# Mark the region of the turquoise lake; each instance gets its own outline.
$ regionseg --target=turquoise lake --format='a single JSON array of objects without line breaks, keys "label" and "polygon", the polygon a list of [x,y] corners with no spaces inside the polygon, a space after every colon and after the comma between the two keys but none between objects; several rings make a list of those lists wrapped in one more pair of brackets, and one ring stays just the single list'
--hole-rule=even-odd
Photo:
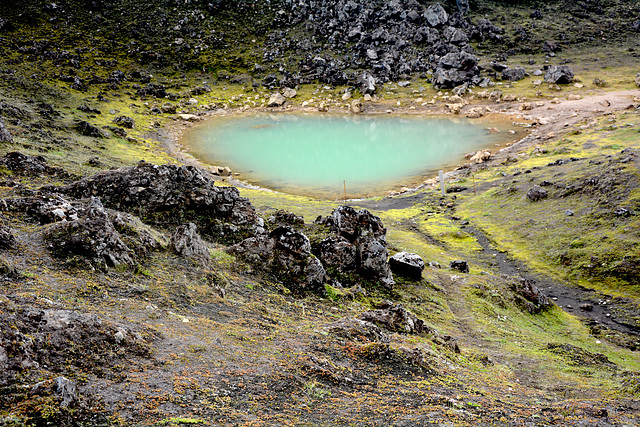
[{"label": "turquoise lake", "polygon": [[229,167],[240,174],[239,179],[255,185],[288,193],[335,199],[343,196],[345,183],[349,198],[380,195],[403,186],[415,186],[438,171],[464,162],[464,154],[486,147],[492,148],[497,136],[487,134],[486,123],[477,125],[463,119],[429,118],[390,116],[358,116],[279,114],[263,114],[211,119],[187,132],[182,141],[193,156],[207,163]]}]

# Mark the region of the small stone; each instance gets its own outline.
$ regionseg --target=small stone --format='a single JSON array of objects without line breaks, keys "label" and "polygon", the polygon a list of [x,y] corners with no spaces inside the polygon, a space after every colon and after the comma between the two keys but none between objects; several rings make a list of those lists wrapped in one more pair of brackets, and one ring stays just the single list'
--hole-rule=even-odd
[{"label": "small stone", "polygon": [[573,216],[574,214],[575,213],[571,210],[567,209],[565,213],[566,216]]},{"label": "small stone", "polygon": [[469,267],[467,261],[461,260],[450,261],[450,269],[459,271],[463,273],[469,273]]}]

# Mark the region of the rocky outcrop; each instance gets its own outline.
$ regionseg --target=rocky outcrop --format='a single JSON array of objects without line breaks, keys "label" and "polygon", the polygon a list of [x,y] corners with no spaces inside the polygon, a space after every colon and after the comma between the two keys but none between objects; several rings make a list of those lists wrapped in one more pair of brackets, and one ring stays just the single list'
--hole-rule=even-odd
[{"label": "rocky outcrop", "polygon": [[[147,357],[151,355],[151,350],[142,335],[128,327],[115,324],[92,315],[83,314],[75,311],[52,308],[43,308],[41,302],[12,297],[0,297],[0,311],[3,315],[0,319],[0,384],[6,385],[14,381],[24,381],[32,374],[52,378],[47,371],[58,372],[80,368],[85,374],[95,372],[104,375],[112,368],[133,356]],[[69,404],[75,401],[73,385],[58,376],[51,384],[53,393],[62,405]],[[33,392],[46,393],[47,383],[39,383],[34,391],[34,382],[30,383]]]},{"label": "rocky outcrop", "polygon": [[77,257],[85,258],[89,263],[89,267],[100,268],[124,265],[134,265],[133,253],[121,239],[98,198],[92,198],[86,207],[78,210],[79,219],[55,223],[43,231],[49,248],[55,256],[66,259]]},{"label": "rocky outcrop", "polygon": [[17,152],[10,152],[0,158],[0,165],[13,172],[25,175],[41,175],[46,174],[50,175],[67,176],[69,175],[61,168],[49,166],[46,159],[41,156],[33,156],[27,155]]},{"label": "rocky outcrop", "polygon": [[210,259],[210,253],[208,247],[197,232],[197,226],[193,223],[188,223],[188,224],[177,227],[172,236],[171,237],[170,246],[176,253],[199,262],[206,264]]},{"label": "rocky outcrop", "polygon": [[405,309],[402,304],[395,304],[389,301],[385,301],[375,310],[370,310],[363,313],[358,317],[361,320],[369,322],[389,331],[407,334],[431,334],[435,332],[432,329],[426,326],[423,321],[413,314]]},{"label": "rocky outcrop", "polygon": [[392,272],[396,275],[409,278],[415,280],[420,280],[422,277],[422,271],[424,270],[425,266],[423,259],[417,254],[405,252],[401,252],[396,254],[389,259],[389,265]]},{"label": "rocky outcrop", "polygon": [[300,232],[288,226],[281,226],[269,233],[259,233],[254,237],[246,239],[238,244],[228,248],[228,251],[261,269],[270,273],[295,292],[311,291],[321,295],[325,294],[324,284],[326,280],[325,271],[320,261],[311,254],[311,245],[307,236]]},{"label": "rocky outcrop", "polygon": [[569,84],[573,82],[574,76],[573,70],[568,66],[550,66],[546,71],[544,78],[545,82],[552,84]]},{"label": "rocky outcrop", "polygon": [[143,221],[158,222],[177,225],[191,220],[197,224],[202,233],[218,240],[236,242],[252,233],[251,227],[257,218],[254,208],[246,198],[240,197],[237,189],[233,187],[217,187],[207,173],[193,166],[157,165],[141,162],[137,166],[118,169],[97,174],[66,186],[51,186],[41,189],[45,193],[62,193],[79,199],[94,196],[99,197],[106,207],[138,215]]},{"label": "rocky outcrop", "polygon": [[319,221],[330,228],[331,235],[317,244],[315,251],[325,267],[333,269],[341,273],[354,273],[370,280],[378,281],[390,290],[393,286],[394,282],[387,259],[388,255],[386,240],[386,231],[380,219],[364,209],[359,211],[347,206],[343,206],[334,210],[330,216]]}]

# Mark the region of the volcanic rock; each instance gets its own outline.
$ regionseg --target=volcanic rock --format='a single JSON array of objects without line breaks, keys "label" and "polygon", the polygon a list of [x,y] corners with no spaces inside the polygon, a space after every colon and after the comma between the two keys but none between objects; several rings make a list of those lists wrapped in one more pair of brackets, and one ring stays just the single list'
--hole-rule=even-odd
[{"label": "volcanic rock", "polygon": [[552,66],[547,69],[544,78],[545,82],[552,84],[571,84],[574,78],[574,74],[572,70],[569,66]]},{"label": "volcanic rock", "polygon": [[405,252],[401,252],[396,254],[389,259],[389,266],[394,274],[416,280],[420,280],[422,277],[422,271],[424,270],[425,266],[423,259],[417,254]]}]

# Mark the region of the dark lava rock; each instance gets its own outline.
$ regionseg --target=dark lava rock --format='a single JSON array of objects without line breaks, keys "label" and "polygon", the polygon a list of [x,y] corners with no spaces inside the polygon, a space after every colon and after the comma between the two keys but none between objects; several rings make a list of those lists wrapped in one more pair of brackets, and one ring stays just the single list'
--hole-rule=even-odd
[{"label": "dark lava rock", "polygon": [[326,326],[325,329],[330,333],[337,336],[355,341],[366,342],[381,342],[386,343],[390,342],[390,337],[381,330],[378,326],[371,322],[359,319],[349,318],[344,318]]},{"label": "dark lava rock", "polygon": [[547,69],[544,78],[545,82],[552,84],[571,84],[574,78],[574,74],[572,70],[569,66],[552,66]]},{"label": "dark lava rock", "polygon": [[2,120],[0,118],[0,142],[10,143],[14,142],[11,134],[5,126]]},{"label": "dark lava rock", "polygon": [[263,233],[244,240],[238,244],[228,248],[229,252],[233,253],[261,269],[270,272],[294,292],[311,291],[321,295],[325,294],[324,284],[326,280],[325,271],[320,261],[311,254],[311,245],[307,236],[300,232],[295,230],[288,226],[281,226],[269,233]]},{"label": "dark lava rock", "polygon": [[50,249],[55,256],[65,259],[76,257],[82,257],[87,259],[93,268],[97,267],[102,268],[123,265],[134,265],[133,253],[121,239],[98,198],[93,197],[85,208],[79,211],[79,219],[71,221],[55,223],[45,229],[44,235]]},{"label": "dark lava rock", "polygon": [[103,136],[100,129],[85,121],[79,121],[75,126],[75,128],[81,135],[98,138]]},{"label": "dark lava rock", "polygon": [[85,104],[82,105],[78,107],[78,110],[89,114],[102,114],[100,110],[93,108],[92,108]]},{"label": "dark lava rock", "polygon": [[393,288],[394,282],[387,258],[388,254],[386,240],[386,231],[380,219],[364,209],[359,211],[347,206],[341,206],[333,211],[330,216],[319,221],[328,226],[332,234],[317,245],[315,252],[321,259],[325,266],[334,268],[343,273],[357,273],[366,278],[380,282],[387,288]]},{"label": "dark lava rock", "polygon": [[335,268],[342,273],[347,273],[357,270],[358,254],[357,246],[342,236],[330,236],[322,241],[318,246],[316,253],[324,266]]},{"label": "dark lava rock", "polygon": [[162,113],[167,114],[175,114],[176,112],[176,106],[173,104],[169,103],[165,103],[160,108]]},{"label": "dark lava rock", "polygon": [[469,273],[469,267],[467,261],[459,260],[455,260],[450,262],[450,269],[459,271],[463,273]]},{"label": "dark lava rock", "polygon": [[553,305],[549,298],[543,294],[541,290],[534,285],[530,280],[522,279],[519,282],[515,283],[510,286],[516,295],[516,302],[527,309],[532,314],[537,314],[547,309]]},{"label": "dark lava rock", "polygon": [[251,226],[255,223],[257,218],[254,208],[246,198],[240,197],[237,189],[233,187],[217,187],[211,177],[205,172],[193,166],[161,165],[140,162],[137,166],[118,169],[97,174],[66,186],[59,187],[49,186],[41,190],[56,193],[63,193],[79,199],[94,196],[100,197],[105,206],[117,210],[137,214],[143,221],[160,222],[164,224],[180,224],[186,220],[195,222],[202,233],[218,240],[236,242],[252,233]]},{"label": "dark lava rock", "polygon": [[11,228],[0,223],[0,249],[13,249],[17,247],[17,242],[15,236],[14,236]]},{"label": "dark lava rock", "polygon": [[430,26],[435,27],[443,25],[448,21],[448,15],[444,8],[438,3],[437,3],[428,7],[424,13],[424,17]]},{"label": "dark lava rock", "polygon": [[171,248],[177,253],[188,258],[191,258],[200,262],[207,263],[210,259],[210,253],[208,247],[197,232],[197,226],[193,223],[188,223],[188,224],[177,227],[174,233],[172,234],[170,244]]},{"label": "dark lava rock", "polygon": [[405,252],[401,252],[396,254],[389,259],[389,266],[394,274],[416,280],[420,280],[422,277],[422,271],[424,270],[425,266],[423,259],[417,254]]},{"label": "dark lava rock", "polygon": [[147,85],[143,87],[138,89],[137,92],[140,97],[145,97],[166,98],[167,94],[165,86],[161,84],[152,83],[148,83]]},{"label": "dark lava rock", "polygon": [[286,224],[294,226],[299,226],[304,225],[304,218],[284,210],[278,210],[273,217],[270,218],[270,222],[282,225]]},{"label": "dark lava rock", "polygon": [[413,314],[405,309],[402,304],[395,304],[389,301],[385,301],[375,310],[370,310],[363,313],[357,318],[374,324],[381,328],[394,332],[409,334],[430,334],[434,331],[426,326],[423,321]]},{"label": "dark lava rock", "polygon": [[524,68],[508,68],[503,71],[502,72],[501,76],[502,80],[513,81],[518,81],[524,79],[526,76],[526,72]]},{"label": "dark lava rock", "polygon": [[541,187],[537,185],[535,185],[528,190],[526,194],[527,199],[534,202],[537,201],[542,200],[548,197],[548,192]]},{"label": "dark lava rock", "polygon": [[449,53],[442,57],[439,61],[433,77],[432,82],[436,88],[449,89],[474,80],[479,74],[479,70],[477,66],[477,59],[474,55],[463,51],[455,53]]},{"label": "dark lava rock", "polygon": [[69,176],[63,169],[49,166],[45,158],[41,156],[33,156],[27,155],[17,152],[11,152],[0,158],[0,166],[2,166],[13,172],[16,172],[25,175],[42,175],[46,174],[50,175]]},{"label": "dark lava rock", "polygon": [[119,116],[115,118],[114,118],[113,122],[117,125],[125,128],[132,129],[135,127],[135,122],[133,118],[126,116]]}]

